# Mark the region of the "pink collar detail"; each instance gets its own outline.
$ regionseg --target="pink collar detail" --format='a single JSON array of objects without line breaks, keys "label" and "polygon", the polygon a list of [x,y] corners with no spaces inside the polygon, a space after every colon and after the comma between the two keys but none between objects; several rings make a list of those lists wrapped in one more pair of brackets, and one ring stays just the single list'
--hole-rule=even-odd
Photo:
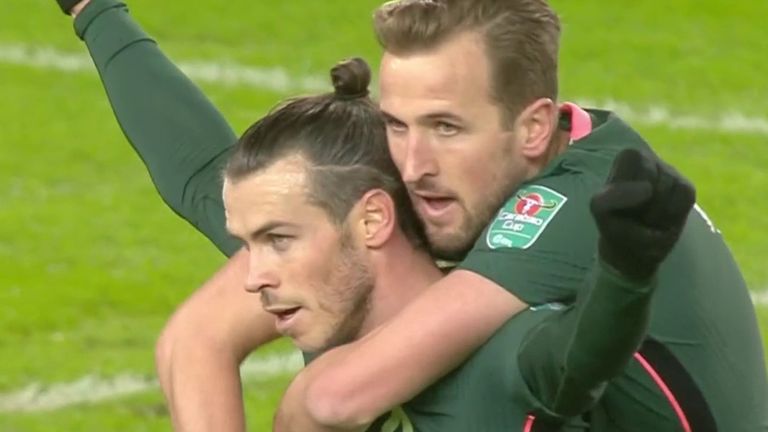
[{"label": "pink collar detail", "polygon": [[568,102],[564,102],[560,108],[560,112],[564,114],[570,114],[571,118],[571,131],[570,136],[572,141],[576,141],[583,138],[591,133],[592,129],[592,120],[590,115],[583,109],[574,103]]}]

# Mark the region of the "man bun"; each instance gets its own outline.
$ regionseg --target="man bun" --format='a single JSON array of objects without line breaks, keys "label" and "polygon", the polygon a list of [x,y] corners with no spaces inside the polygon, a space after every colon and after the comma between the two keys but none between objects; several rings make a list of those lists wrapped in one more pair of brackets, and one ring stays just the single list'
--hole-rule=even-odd
[{"label": "man bun", "polygon": [[368,89],[371,79],[371,71],[369,66],[362,58],[354,57],[340,62],[332,68],[330,73],[335,95],[338,99],[345,100],[350,100],[367,97],[369,93]]}]

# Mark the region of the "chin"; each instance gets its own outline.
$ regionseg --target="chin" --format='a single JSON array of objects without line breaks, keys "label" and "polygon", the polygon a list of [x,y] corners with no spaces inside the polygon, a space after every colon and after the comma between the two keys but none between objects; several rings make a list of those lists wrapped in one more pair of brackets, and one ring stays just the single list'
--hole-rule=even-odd
[{"label": "chin", "polygon": [[471,238],[467,238],[466,235],[454,232],[446,233],[436,233],[428,231],[429,250],[431,257],[448,261],[459,261],[463,259],[472,248],[473,242]]},{"label": "chin", "polygon": [[293,339],[293,344],[301,351],[305,353],[310,353],[310,354],[323,352],[325,349],[323,345],[304,341],[297,339]]}]

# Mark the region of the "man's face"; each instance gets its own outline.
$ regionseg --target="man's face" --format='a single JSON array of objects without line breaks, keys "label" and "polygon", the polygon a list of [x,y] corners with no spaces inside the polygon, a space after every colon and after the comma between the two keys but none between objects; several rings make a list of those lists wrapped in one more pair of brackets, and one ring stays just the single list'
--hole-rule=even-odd
[{"label": "man's face", "polygon": [[491,99],[490,70],[480,38],[473,33],[464,33],[431,50],[399,56],[386,52],[382,59],[380,74],[381,108],[386,117],[390,151],[408,188],[413,203],[424,224],[434,255],[446,259],[461,259],[507,197],[525,177],[527,168],[520,152],[514,128],[505,127],[501,108]]},{"label": "man's face", "polygon": [[354,247],[351,232],[332,223],[325,211],[307,202],[305,162],[297,157],[290,157],[278,161],[266,169],[234,183],[225,180],[224,197],[229,232],[243,240],[250,252],[250,262],[246,290],[260,294],[263,308],[274,315],[277,331],[291,338],[300,349],[309,352],[318,352],[356,339],[368,313],[368,304],[373,285],[373,278],[361,252]]}]

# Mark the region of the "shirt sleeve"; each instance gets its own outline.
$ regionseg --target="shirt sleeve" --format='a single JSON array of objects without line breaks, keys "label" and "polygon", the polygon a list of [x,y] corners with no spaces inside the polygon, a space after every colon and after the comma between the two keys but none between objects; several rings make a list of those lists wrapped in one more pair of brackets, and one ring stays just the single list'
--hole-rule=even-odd
[{"label": "shirt sleeve", "polygon": [[516,376],[522,380],[512,384],[524,387],[537,403],[537,410],[548,417],[565,418],[581,414],[590,408],[598,401],[610,380],[620,375],[640,345],[648,329],[651,301],[655,286],[655,278],[641,282],[629,280],[600,261],[586,283],[588,287],[574,305],[551,315],[529,331],[521,344],[517,360],[520,370]]},{"label": "shirt sleeve", "polygon": [[92,0],[75,20],[75,31],[86,43],[99,74],[118,122],[125,135],[146,166],[155,186],[165,202],[176,212],[212,241],[224,254],[231,255],[241,246],[227,234],[221,193],[222,185],[220,173],[237,138],[221,114],[204,95],[165,55],[151,37],[146,34],[130,16],[124,3],[116,0]]},{"label": "shirt sleeve", "polygon": [[459,268],[475,272],[493,281],[528,304],[535,305],[558,301],[572,301],[576,296],[593,264],[596,251],[597,231],[588,209],[589,199],[597,187],[598,179],[587,179],[582,175],[563,175],[534,184],[523,186],[507,201],[491,223],[484,231]]}]

